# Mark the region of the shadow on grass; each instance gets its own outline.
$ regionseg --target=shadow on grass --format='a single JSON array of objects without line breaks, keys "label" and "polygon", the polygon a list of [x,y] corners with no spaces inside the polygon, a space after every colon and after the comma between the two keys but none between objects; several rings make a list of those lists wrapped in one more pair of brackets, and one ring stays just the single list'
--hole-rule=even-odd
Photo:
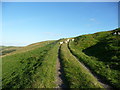
[{"label": "shadow on grass", "polygon": [[66,78],[65,77],[64,67],[63,69],[64,65],[62,62],[61,55],[60,57],[61,53],[60,55],[61,51],[61,44],[58,51],[58,57],[60,64],[60,70],[59,71],[61,72],[60,79],[61,77],[63,84],[59,87],[64,88],[69,88],[69,84]]}]

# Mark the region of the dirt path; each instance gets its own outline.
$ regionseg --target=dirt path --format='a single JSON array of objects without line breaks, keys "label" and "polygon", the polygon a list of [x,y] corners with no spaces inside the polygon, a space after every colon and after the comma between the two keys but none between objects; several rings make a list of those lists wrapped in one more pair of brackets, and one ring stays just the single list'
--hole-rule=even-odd
[{"label": "dirt path", "polygon": [[56,64],[57,72],[57,79],[56,77],[57,81],[56,80],[57,87],[55,88],[67,88],[66,84],[65,86],[65,81],[64,72],[62,68],[60,57],[60,49],[59,47],[58,53],[57,66]]},{"label": "dirt path", "polygon": [[109,90],[109,88],[112,88],[112,87],[106,84],[103,80],[93,73],[91,72],[89,68],[84,65],[84,64],[80,62],[76,56],[74,56],[70,49],[68,45],[67,45],[69,50],[73,56],[73,57],[77,58],[76,59],[80,64],[82,66],[94,76],[104,88],[108,88],[108,89]]}]

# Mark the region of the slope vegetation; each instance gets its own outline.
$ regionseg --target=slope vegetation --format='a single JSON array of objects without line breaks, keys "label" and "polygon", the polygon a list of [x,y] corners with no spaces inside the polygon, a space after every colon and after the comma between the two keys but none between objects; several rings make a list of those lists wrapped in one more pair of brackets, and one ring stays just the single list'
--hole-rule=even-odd
[{"label": "slope vegetation", "polygon": [[115,35],[112,33],[120,31],[120,29],[115,29],[117,30],[103,32],[95,33],[96,34],[83,35],[75,38],[75,41],[70,43],[69,45],[72,53],[82,62],[91,69],[93,73],[97,74],[100,78],[102,78],[104,82],[106,82],[113,87],[120,88],[120,78],[119,80],[120,72],[120,41],[120,37],[119,35]]},{"label": "slope vegetation", "polygon": [[6,56],[7,54],[7,56],[10,55],[18,53],[26,52],[34,49],[42,47],[55,41],[53,40],[49,40],[51,41],[46,41],[35,43],[29,45],[24,47],[19,47],[9,46],[5,47],[7,46],[1,46],[0,49],[2,57]]},{"label": "slope vegetation", "polygon": [[[2,84],[3,88],[32,88],[34,85],[35,87],[39,87],[39,85],[37,86],[36,85],[38,79],[43,79],[41,80],[39,80],[39,82],[43,80],[44,82],[44,84],[43,86],[40,87],[45,87],[44,85],[46,85],[47,81],[46,84],[44,80],[46,76],[43,76],[42,78],[42,74],[45,75],[43,74],[44,72],[47,76],[47,72],[43,70],[49,69],[48,68],[44,66],[48,63],[44,64],[48,56],[50,56],[49,51],[51,51],[52,48],[56,45],[57,41],[55,41],[51,43],[46,45],[46,44],[39,48],[36,48],[32,50],[20,53],[13,54],[6,56],[1,59],[3,59],[2,66],[3,66],[2,69],[3,69],[2,76]],[[41,77],[39,74],[37,73],[41,73]],[[48,64],[50,62],[49,60]],[[38,68],[42,67],[41,68],[41,69]],[[49,59],[51,59],[50,57]],[[41,82],[40,84],[42,84]]]},{"label": "slope vegetation", "polygon": [[[115,35],[112,33],[120,31],[120,29],[116,29],[116,30],[101,32],[96,33],[92,34],[82,35],[74,38],[74,41],[70,40],[70,42],[69,43],[65,43],[67,39],[62,39],[58,40],[41,42],[29,45],[30,46],[22,47],[15,51],[8,54],[2,56],[2,60],[0,60],[2,64],[2,72],[1,69],[2,75],[2,87],[5,88],[57,88],[55,87],[64,88],[95,88],[120,88],[120,78],[119,80],[120,72],[120,35]],[[64,43],[60,45],[59,43],[61,42],[64,41]],[[105,84],[109,86],[110,87],[104,87]],[[105,83],[103,85],[101,81]]]},{"label": "slope vegetation", "polygon": [[95,79],[97,78],[94,78],[90,72],[85,68],[80,64],[82,63],[79,63],[77,59],[71,54],[67,46],[67,44],[63,44],[61,47],[61,51],[60,55],[61,53],[62,66],[64,70],[65,75],[67,82],[68,87],[71,88],[103,88],[101,84],[100,86],[100,83]]}]

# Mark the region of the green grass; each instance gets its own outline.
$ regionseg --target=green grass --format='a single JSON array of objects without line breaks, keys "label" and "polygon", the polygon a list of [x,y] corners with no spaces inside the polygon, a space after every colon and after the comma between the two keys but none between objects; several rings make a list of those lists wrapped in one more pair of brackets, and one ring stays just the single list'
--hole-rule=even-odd
[{"label": "green grass", "polygon": [[31,44],[20,49],[17,53],[20,52],[24,52],[32,50],[38,48],[42,47],[55,41],[56,40],[48,40],[50,41],[46,41],[35,43]]},{"label": "green grass", "polygon": [[5,49],[14,48],[19,48],[21,47],[13,46],[0,46],[0,51]]},{"label": "green grass", "polygon": [[38,68],[39,72],[38,72],[33,76],[36,80],[34,84],[33,85],[34,88],[55,88],[56,86],[55,81],[56,83],[56,63],[58,56],[58,52],[59,44],[58,43],[49,51],[44,59],[44,61],[42,63],[41,67]]},{"label": "green grass", "polygon": [[[8,57],[8,55],[12,55],[17,53],[21,53],[33,50],[34,49],[42,47],[55,41],[56,40],[51,40],[49,41],[45,41],[31,44],[27,46],[23,47],[19,47],[7,46],[8,47],[4,46],[0,46],[3,48],[0,49],[1,51],[2,58],[3,57],[7,55]],[[5,53],[5,54],[4,55],[4,53]],[[2,54],[3,54],[3,55],[2,56]]]},{"label": "green grass", "polygon": [[43,72],[38,69],[38,68],[42,66],[42,62],[46,59],[44,59],[47,55],[48,51],[52,49],[52,48],[55,44],[57,42],[51,42],[53,43],[46,45],[45,43],[45,46],[38,48],[36,48],[32,50],[20,53],[18,53],[6,56],[1,59],[3,59],[2,66],[3,66],[2,69],[3,70],[2,75],[2,84],[3,88],[31,88],[33,87],[33,83],[35,83],[35,81],[34,76],[39,72]]},{"label": "green grass", "polygon": [[80,64],[74,56],[73,58],[73,56],[70,52],[67,46],[67,44],[64,44],[61,46],[60,55],[62,62],[62,66],[64,70],[66,80],[67,80],[68,87],[71,88],[102,88],[102,87],[99,82],[98,82],[96,78],[94,78],[92,74],[82,66]]},{"label": "green grass", "polygon": [[[106,82],[113,87],[120,88],[120,78],[119,80],[120,72],[120,36],[118,35],[113,35],[114,32],[116,32],[120,31],[120,29],[115,29],[117,30],[103,32],[99,32],[94,34],[89,34],[76,37],[75,36],[75,41],[71,41],[68,45],[64,43],[60,48],[60,57],[62,61],[62,68],[63,68],[66,81],[66,85],[67,84],[69,88],[102,88],[101,84],[93,77],[93,75],[80,64],[79,61],[85,64],[86,66],[90,68],[91,71],[100,77]],[[41,42],[29,45],[25,47],[22,47],[12,52],[12,47],[7,48],[3,47],[5,55],[2,56],[2,60],[0,60],[0,65],[2,68],[2,70],[0,70],[0,73],[2,73],[2,87],[5,88],[54,88],[57,86],[56,83],[57,72],[56,68],[56,64],[58,56],[59,43],[60,41],[64,41],[67,39],[59,39],[61,40],[53,41],[49,41]],[[74,56],[72,55],[74,55],[80,60],[78,61]],[[0,51],[2,50],[1,48]]]},{"label": "green grass", "polygon": [[[113,87],[120,88],[120,78],[119,80],[120,72],[120,46],[119,48],[120,40],[120,36],[111,34],[116,31],[108,31],[106,32],[100,32],[93,34],[85,35],[77,37],[76,37],[74,42],[70,42],[69,46],[73,54],[82,62],[87,66],[95,73],[110,85]],[[120,29],[115,30],[117,31],[120,30]]]},{"label": "green grass", "polygon": [[19,50],[21,47],[9,46],[0,46],[0,56],[2,56],[15,51]]}]

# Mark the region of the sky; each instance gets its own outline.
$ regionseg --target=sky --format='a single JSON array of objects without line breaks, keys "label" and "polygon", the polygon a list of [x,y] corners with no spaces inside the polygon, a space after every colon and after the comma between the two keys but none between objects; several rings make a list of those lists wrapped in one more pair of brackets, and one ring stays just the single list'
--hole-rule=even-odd
[{"label": "sky", "polygon": [[97,32],[104,31],[112,30],[116,28],[118,28],[118,3],[116,2],[3,2],[2,5],[2,45],[11,46],[23,46],[38,42],[49,40],[56,40],[62,38],[74,37],[77,36],[85,34],[89,34]]}]

